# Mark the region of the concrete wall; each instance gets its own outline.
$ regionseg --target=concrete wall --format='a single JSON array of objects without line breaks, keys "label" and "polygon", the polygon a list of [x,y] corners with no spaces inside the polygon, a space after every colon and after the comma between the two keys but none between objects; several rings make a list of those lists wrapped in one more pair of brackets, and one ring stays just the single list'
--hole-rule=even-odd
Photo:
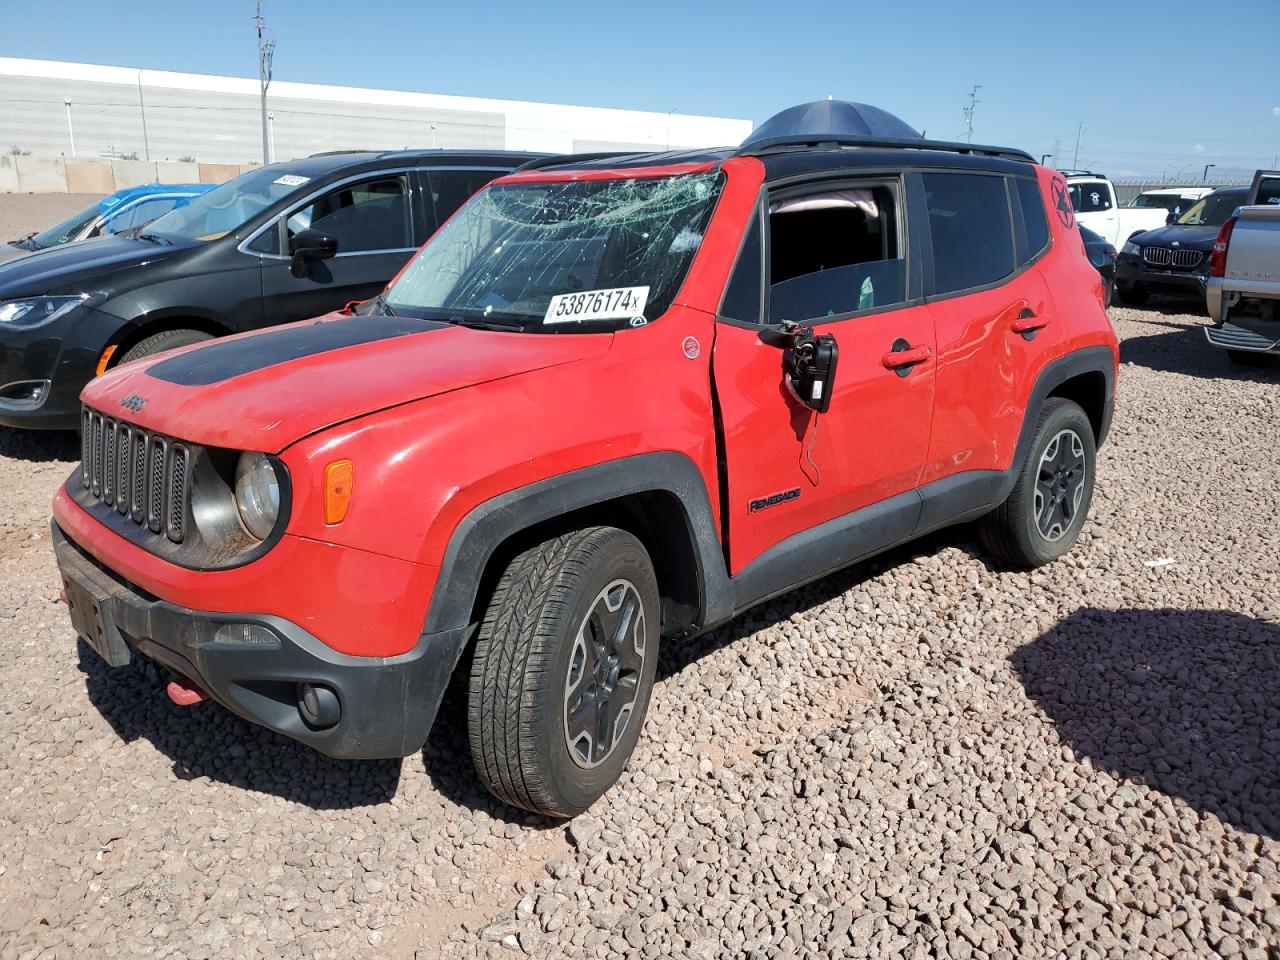
[{"label": "concrete wall", "polygon": [[[749,120],[655,112],[276,81],[268,88],[269,140],[273,159],[282,160],[338,149],[474,148],[569,152],[578,147],[655,150],[736,145],[753,129]],[[17,148],[39,157],[91,158],[136,155],[141,161],[162,162],[193,158],[203,163],[242,164],[260,160],[263,150],[258,80],[62,62],[0,57],[0,152]]]},{"label": "concrete wall", "polygon": [[251,163],[246,165],[82,159],[71,159],[0,154],[0,193],[65,193],[108,194],[124,188],[153,182],[172,183],[222,183],[254,167]]}]

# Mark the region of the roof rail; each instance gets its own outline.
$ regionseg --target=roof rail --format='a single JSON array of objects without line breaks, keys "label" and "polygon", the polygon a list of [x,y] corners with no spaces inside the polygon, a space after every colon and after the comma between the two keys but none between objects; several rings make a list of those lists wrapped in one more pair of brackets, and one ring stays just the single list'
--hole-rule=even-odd
[{"label": "roof rail", "polygon": [[1065,176],[1086,176],[1101,177],[1102,175],[1090,170],[1082,169],[1058,169],[1058,172]]},{"label": "roof rail", "polygon": [[355,148],[342,149],[320,152],[308,155],[307,159],[362,153],[377,153],[378,151],[369,149]]},{"label": "roof rail", "polygon": [[929,150],[997,157],[1035,163],[1034,158],[1022,150],[966,143],[936,141],[924,139],[867,137],[838,134],[806,134],[771,138],[756,142],[745,148],[738,149],[736,156],[755,156],[786,151],[793,148],[812,147],[844,147]]},{"label": "roof rail", "polygon": [[516,168],[515,173],[523,172],[568,164],[587,162],[618,157],[633,156],[648,151],[605,151],[552,155],[533,159]]}]

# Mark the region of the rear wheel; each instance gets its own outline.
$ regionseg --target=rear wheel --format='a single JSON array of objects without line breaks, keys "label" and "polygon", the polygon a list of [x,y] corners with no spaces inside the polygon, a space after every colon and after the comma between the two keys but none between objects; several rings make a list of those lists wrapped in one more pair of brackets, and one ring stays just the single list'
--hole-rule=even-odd
[{"label": "rear wheel", "polygon": [[1064,398],[1048,399],[1041,410],[1030,451],[1009,498],[981,521],[980,530],[985,547],[1001,562],[1014,567],[1034,568],[1058,559],[1072,547],[1084,523],[1091,502],[1096,468],[1096,451],[1092,425],[1080,406]]},{"label": "rear wheel", "polygon": [[648,704],[657,664],[660,611],[656,577],[645,547],[631,534],[612,527],[592,527],[555,537],[521,553],[507,567],[490,600],[474,649],[468,696],[468,732],[476,772],[490,791],[507,803],[547,815],[570,818],[590,807],[621,774],[637,741]]},{"label": "rear wheel", "polygon": [[119,363],[125,363],[165,351],[213,339],[210,333],[192,329],[172,329],[158,332],[147,337],[135,344],[120,358]]}]

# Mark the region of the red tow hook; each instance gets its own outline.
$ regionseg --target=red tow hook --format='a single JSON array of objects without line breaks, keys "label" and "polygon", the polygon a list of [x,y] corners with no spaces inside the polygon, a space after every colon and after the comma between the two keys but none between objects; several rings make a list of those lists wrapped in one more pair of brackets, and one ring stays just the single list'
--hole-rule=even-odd
[{"label": "red tow hook", "polygon": [[208,699],[208,695],[200,688],[186,678],[180,678],[169,683],[166,688],[166,692],[170,700],[178,706],[190,706]]}]

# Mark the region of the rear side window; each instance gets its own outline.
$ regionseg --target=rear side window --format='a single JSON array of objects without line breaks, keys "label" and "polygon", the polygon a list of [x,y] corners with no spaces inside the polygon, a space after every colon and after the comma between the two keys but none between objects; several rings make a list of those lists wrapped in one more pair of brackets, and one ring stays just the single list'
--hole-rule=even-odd
[{"label": "rear side window", "polygon": [[1025,240],[1025,247],[1019,259],[1025,261],[1035,258],[1048,244],[1049,230],[1041,192],[1038,181],[1019,178],[1013,181],[1017,192]]},{"label": "rear side window", "polygon": [[932,241],[933,265],[933,294],[941,295],[994,283],[1011,274],[1014,268],[1014,250],[1008,197],[1004,177],[972,174],[933,173],[923,175]]},{"label": "rear side window", "polygon": [[475,193],[493,179],[501,174],[497,172],[480,170],[452,171],[427,171],[423,176],[428,223],[427,228],[428,236],[447,220]]},{"label": "rear side window", "polygon": [[1265,177],[1260,181],[1256,204],[1280,204],[1280,176]]},{"label": "rear side window", "polygon": [[1088,213],[1111,210],[1110,192],[1105,182],[1099,181],[1080,181],[1069,185],[1069,190],[1074,210],[1079,213]]}]

